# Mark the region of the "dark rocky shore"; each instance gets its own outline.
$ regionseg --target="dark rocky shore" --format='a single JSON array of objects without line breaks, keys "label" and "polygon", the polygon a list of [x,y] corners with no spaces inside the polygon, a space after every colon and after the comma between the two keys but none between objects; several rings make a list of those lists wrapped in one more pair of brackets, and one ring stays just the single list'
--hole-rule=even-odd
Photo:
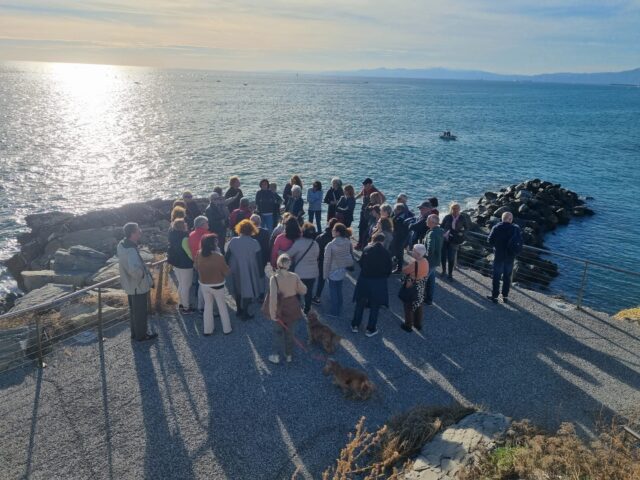
[{"label": "dark rocky shore", "polygon": [[[464,211],[472,219],[472,231],[460,248],[459,259],[461,263],[485,273],[489,273],[493,254],[483,237],[489,234],[491,227],[498,223],[502,214],[509,211],[514,215],[514,222],[522,228],[525,245],[544,250],[544,236],[559,226],[568,224],[573,217],[592,216],[594,213],[576,193],[551,182],[533,179],[501,189],[499,192],[486,192],[478,201],[476,207]],[[542,257],[542,253],[531,249],[525,249],[518,258],[514,267],[514,280],[523,284],[547,287],[559,273],[557,264]]]},{"label": "dark rocky shore", "polygon": [[[148,260],[156,253],[165,253],[167,248],[167,235],[172,200],[156,200],[129,204],[116,208],[89,212],[78,215],[62,212],[41,213],[27,216],[26,222],[31,231],[18,236],[21,250],[4,263],[23,291],[32,292],[50,284],[63,285],[73,288],[88,286],[117,275],[117,263],[114,256],[117,243],[122,237],[122,225],[131,221],[139,223],[145,233],[142,240]],[[491,251],[482,238],[474,234],[488,235],[491,227],[498,222],[502,213],[508,210],[514,214],[516,223],[522,226],[526,245],[544,249],[544,235],[562,225],[568,224],[571,218],[594,214],[575,193],[550,182],[535,179],[504,188],[498,192],[486,192],[478,202],[476,207],[465,211],[472,221],[472,229],[460,251],[459,259],[460,263],[487,273],[492,259]],[[557,265],[541,258],[538,252],[525,251],[516,263],[515,280],[524,283],[547,286],[558,273]],[[4,310],[12,308],[14,298],[4,300]],[[203,211],[207,203],[205,199],[198,199]],[[35,302],[38,295],[31,295]]]}]

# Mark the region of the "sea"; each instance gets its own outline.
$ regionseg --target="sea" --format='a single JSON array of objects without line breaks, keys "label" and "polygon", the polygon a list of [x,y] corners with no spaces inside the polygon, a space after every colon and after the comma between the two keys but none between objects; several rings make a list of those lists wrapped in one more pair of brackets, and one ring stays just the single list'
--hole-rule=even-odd
[{"label": "sea", "polygon": [[[333,176],[358,186],[368,176],[391,198],[403,191],[414,208],[426,197],[438,197],[443,212],[452,200],[473,206],[484,192],[533,178],[557,182],[585,197],[596,216],[577,219],[546,237],[546,245],[551,251],[633,272],[640,272],[640,89],[632,86],[598,86],[505,82],[356,78],[287,73],[267,74],[43,63],[1,63],[0,68],[0,260],[18,251],[16,235],[25,230],[25,214],[58,210],[79,213],[141,200],[176,197],[186,189],[198,196],[208,196],[215,186],[226,186],[229,175],[239,175],[245,194],[253,195],[261,178],[268,178],[282,188],[292,173],[300,174],[306,186],[317,179],[327,186]],[[584,304],[608,312],[640,304],[640,277],[591,265],[585,274],[584,263],[552,255],[548,258],[560,264],[560,276],[551,284],[551,293],[574,301],[585,278]],[[17,285],[0,266],[0,295],[15,290]],[[459,137],[456,142],[444,142],[438,135],[446,129]]]}]

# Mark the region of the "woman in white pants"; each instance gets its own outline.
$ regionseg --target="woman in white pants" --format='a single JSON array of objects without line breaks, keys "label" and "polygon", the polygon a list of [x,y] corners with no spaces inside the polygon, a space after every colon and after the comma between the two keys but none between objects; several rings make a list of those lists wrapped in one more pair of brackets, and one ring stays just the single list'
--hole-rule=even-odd
[{"label": "woman in white pants", "polygon": [[191,256],[191,251],[188,244],[188,237],[189,235],[187,225],[184,219],[175,219],[172,224],[169,234],[168,263],[173,266],[173,269],[178,282],[178,289],[180,302],[179,308],[182,313],[190,313],[190,291],[193,280],[193,262]]},{"label": "woman in white pants", "polygon": [[217,235],[213,234],[207,234],[202,237],[201,242],[201,247],[195,259],[195,267],[199,275],[199,283],[205,303],[203,318],[204,326],[203,330],[205,336],[212,335],[214,328],[214,323],[213,304],[216,303],[220,316],[222,325],[223,333],[227,334],[232,332],[230,319],[225,299],[225,277],[231,272],[225,260],[218,247],[218,242]]}]

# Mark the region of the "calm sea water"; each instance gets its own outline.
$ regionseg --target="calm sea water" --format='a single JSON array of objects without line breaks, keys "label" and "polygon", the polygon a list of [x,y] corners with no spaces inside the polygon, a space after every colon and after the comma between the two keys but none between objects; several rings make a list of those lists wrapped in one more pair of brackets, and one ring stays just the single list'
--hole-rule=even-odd
[{"label": "calm sea water", "polygon": [[[640,205],[640,93],[638,88],[454,81],[350,79],[289,75],[259,75],[96,66],[0,63],[0,258],[6,258],[18,249],[14,235],[24,229],[24,215],[53,209],[77,212],[113,206],[132,201],[175,196],[186,188],[203,197],[233,174],[240,175],[245,193],[254,192],[260,178],[267,177],[282,187],[291,173],[300,173],[306,183],[318,179],[327,184],[333,175],[358,184],[368,175],[387,193],[408,192],[414,206],[427,196],[438,196],[443,205],[453,199],[473,203],[483,192],[534,177],[558,182],[582,195],[595,197],[590,203],[597,213],[594,218],[575,221],[547,238],[548,248],[639,272],[640,223],[637,218]],[[638,279],[590,268],[585,301],[607,312],[640,302]],[[553,288],[573,296],[583,267],[562,261],[562,274]],[[444,143],[437,135],[445,128],[460,136],[458,142]],[[1,270],[0,291],[16,288]]]}]

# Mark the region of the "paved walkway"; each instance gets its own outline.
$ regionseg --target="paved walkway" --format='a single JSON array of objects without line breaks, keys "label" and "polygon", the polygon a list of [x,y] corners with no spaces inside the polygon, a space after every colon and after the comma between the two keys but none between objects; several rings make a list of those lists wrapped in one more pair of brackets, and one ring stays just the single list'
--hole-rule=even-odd
[{"label": "paved walkway", "polygon": [[[461,270],[453,283],[439,282],[436,305],[428,308],[425,334],[407,333],[399,328],[401,307],[395,299],[391,309],[382,313],[379,325],[381,334],[371,339],[349,332],[350,305],[343,321],[331,320],[332,327],[346,338],[335,356],[342,364],[364,368],[378,386],[378,393],[366,403],[346,400],[321,372],[321,362],[299,351],[291,365],[274,367],[267,362],[272,336],[267,320],[233,321],[234,333],[223,337],[219,324],[213,337],[203,337],[199,318],[168,316],[153,321],[160,336],[156,343],[132,345],[125,324],[110,331],[102,351],[97,342],[57,350],[44,371],[32,369],[14,371],[0,376],[0,470],[2,478],[67,478],[90,479],[148,478],[285,479],[299,466],[302,478],[317,478],[334,459],[360,416],[367,416],[370,428],[416,404],[444,404],[454,401],[479,405],[514,418],[526,417],[551,428],[568,419],[587,432],[601,415],[628,414],[640,403],[640,327],[615,321],[604,314],[553,309],[554,300],[530,291],[515,291],[510,305],[494,305],[486,300],[489,280],[472,271]],[[306,340],[304,325],[299,324],[298,335]]]}]

